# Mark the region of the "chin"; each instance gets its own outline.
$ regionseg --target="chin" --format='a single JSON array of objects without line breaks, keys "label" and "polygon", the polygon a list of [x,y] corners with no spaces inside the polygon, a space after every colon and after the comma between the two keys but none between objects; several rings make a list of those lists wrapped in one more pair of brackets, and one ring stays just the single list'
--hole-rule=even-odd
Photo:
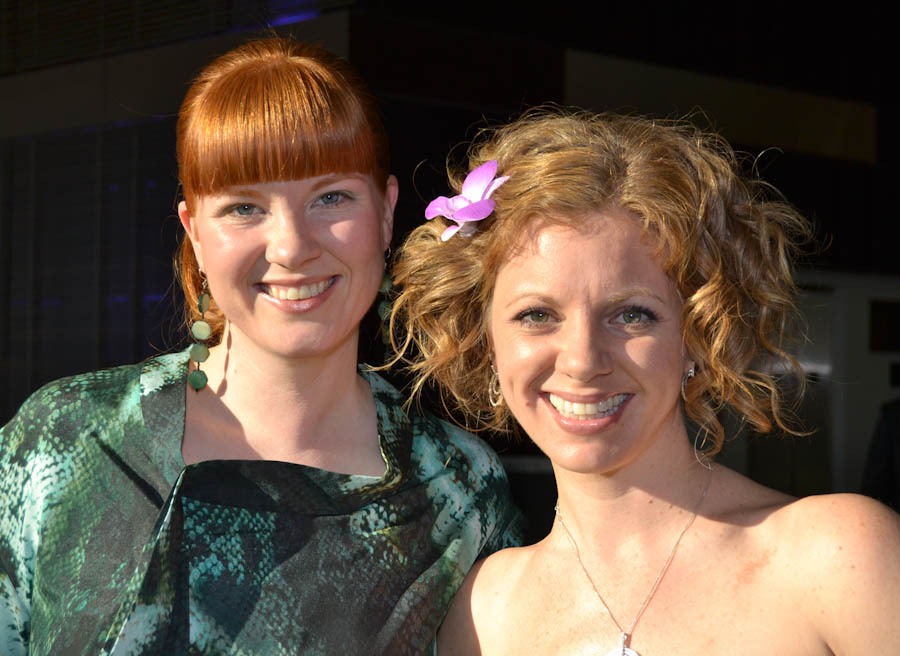
[{"label": "chin", "polygon": [[284,336],[280,339],[268,339],[261,343],[257,342],[262,349],[274,356],[289,360],[298,360],[325,357],[340,350],[342,346],[346,345],[348,340],[335,340],[333,334],[327,334],[331,332],[325,330],[326,334],[308,334],[294,337]]},{"label": "chin", "polygon": [[634,445],[623,444],[621,432],[609,430],[585,434],[573,433],[563,430],[553,422],[548,425],[543,425],[532,431],[529,427],[523,426],[530,438],[557,468],[580,474],[613,473],[627,465],[631,460]]},{"label": "chin", "polygon": [[564,455],[560,454],[548,455],[555,468],[578,474],[611,474],[615,473],[629,464],[626,454],[619,452],[614,453],[607,449],[602,452],[586,452],[582,450]]}]

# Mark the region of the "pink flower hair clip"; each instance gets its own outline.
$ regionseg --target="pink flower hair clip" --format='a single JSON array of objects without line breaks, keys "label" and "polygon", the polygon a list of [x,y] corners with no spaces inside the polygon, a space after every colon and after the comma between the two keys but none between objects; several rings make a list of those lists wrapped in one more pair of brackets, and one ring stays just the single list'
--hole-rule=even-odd
[{"label": "pink flower hair clip", "polygon": [[469,237],[476,231],[476,222],[488,217],[494,211],[495,203],[490,197],[494,191],[507,181],[509,176],[495,178],[498,164],[496,160],[490,160],[479,166],[469,173],[463,182],[461,194],[450,198],[441,196],[433,200],[425,209],[425,217],[429,220],[437,216],[442,216],[456,223],[445,230],[440,237],[445,242],[457,232],[462,236]]}]

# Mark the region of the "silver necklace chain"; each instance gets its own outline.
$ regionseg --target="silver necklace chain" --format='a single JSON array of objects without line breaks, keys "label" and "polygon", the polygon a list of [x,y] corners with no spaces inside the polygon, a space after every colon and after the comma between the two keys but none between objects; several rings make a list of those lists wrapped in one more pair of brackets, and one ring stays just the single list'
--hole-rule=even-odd
[{"label": "silver necklace chain", "polygon": [[555,508],[556,517],[564,530],[572,546],[578,562],[589,582],[595,594],[620,633],[619,649],[609,653],[637,654],[626,647],[637,624],[653,597],[659,585],[664,577],[676,554],[683,537],[691,527],[697,516],[709,489],[712,477],[712,470],[710,466],[708,475],[702,491],[691,516],[679,534],[654,582],[627,631],[618,622],[596,586],[594,581],[583,562],[577,544],[565,523],[557,501]]}]

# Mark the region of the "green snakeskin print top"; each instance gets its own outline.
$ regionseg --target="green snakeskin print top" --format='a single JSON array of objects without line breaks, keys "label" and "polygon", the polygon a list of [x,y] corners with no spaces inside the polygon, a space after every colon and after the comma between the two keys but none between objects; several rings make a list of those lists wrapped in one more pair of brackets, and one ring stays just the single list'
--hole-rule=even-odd
[{"label": "green snakeskin print top", "polygon": [[185,466],[181,457],[188,357],[181,353],[157,357],[140,364],[76,376],[52,383],[33,395],[0,434],[0,655],[49,654],[411,654],[427,652],[456,589],[475,559],[518,542],[521,517],[510,503],[506,478],[496,456],[473,436],[431,416],[406,417],[399,392],[375,374],[364,373],[376,399],[379,435],[387,473],[381,478],[338,474],[300,465],[269,461],[211,461]]}]

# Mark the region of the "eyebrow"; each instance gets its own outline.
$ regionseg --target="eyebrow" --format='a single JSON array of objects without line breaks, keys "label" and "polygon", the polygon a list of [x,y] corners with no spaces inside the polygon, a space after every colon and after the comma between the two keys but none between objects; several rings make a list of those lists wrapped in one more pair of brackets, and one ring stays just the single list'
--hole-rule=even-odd
[{"label": "eyebrow", "polygon": [[[630,287],[604,298],[603,300],[605,304],[614,305],[625,301],[636,296],[650,297],[663,304],[666,301],[648,287],[640,286]],[[542,293],[527,290],[519,294],[516,294],[509,302],[504,305],[504,308],[509,308],[528,298],[538,303],[552,305],[555,301],[553,298]]]},{"label": "eyebrow", "polygon": [[[340,181],[351,179],[365,181],[367,174],[353,172],[351,173],[338,173],[325,175],[310,188],[315,191]],[[261,198],[265,196],[251,187],[230,187],[211,195],[225,198],[238,197]]]},{"label": "eyebrow", "polygon": [[653,298],[662,303],[666,301],[648,287],[638,286],[626,288],[626,289],[611,296],[606,299],[606,302],[610,304],[614,304],[622,302],[636,296],[641,296]]},{"label": "eyebrow", "polygon": [[328,174],[312,186],[313,191],[321,189],[323,187],[329,186],[337,182],[350,179],[365,181],[367,174],[357,173],[342,173]]},{"label": "eyebrow", "polygon": [[508,302],[504,305],[504,309],[509,308],[517,304],[526,298],[530,298],[539,303],[544,304],[552,304],[554,300],[549,297],[544,295],[527,291],[516,295]]},{"label": "eyebrow", "polygon": [[228,188],[211,196],[215,198],[227,199],[230,200],[236,197],[243,197],[259,199],[264,195],[251,188]]}]

